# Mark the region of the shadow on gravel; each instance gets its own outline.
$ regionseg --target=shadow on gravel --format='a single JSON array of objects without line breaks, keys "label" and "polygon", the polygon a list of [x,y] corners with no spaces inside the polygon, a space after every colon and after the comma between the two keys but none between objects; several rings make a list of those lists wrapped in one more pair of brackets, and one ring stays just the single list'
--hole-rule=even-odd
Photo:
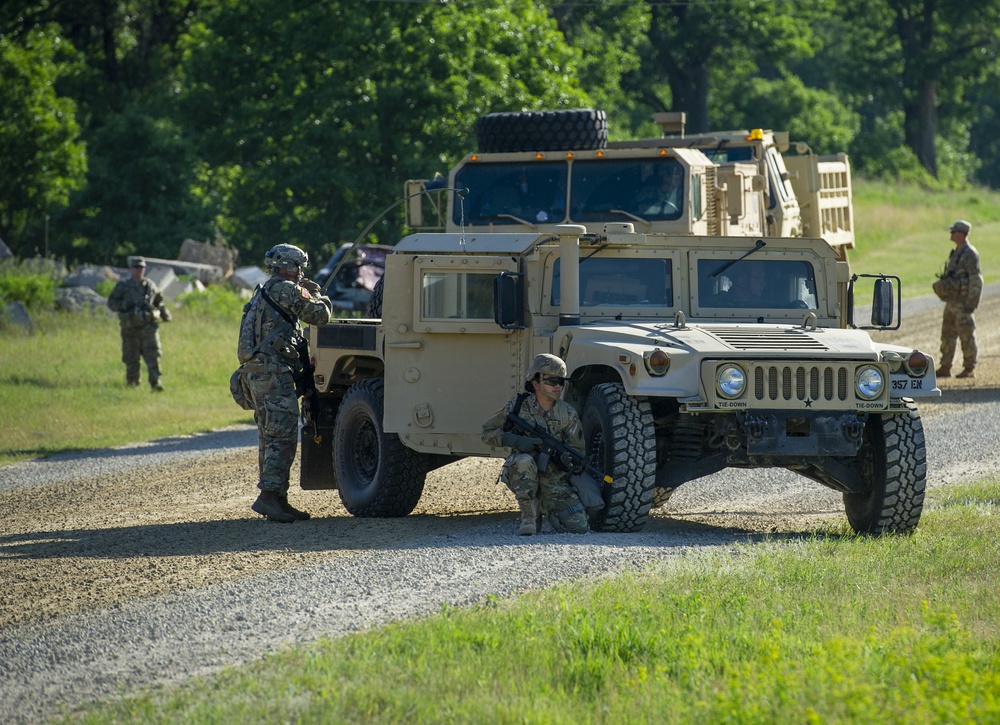
[{"label": "shadow on gravel", "polygon": [[[255,426],[241,426],[229,429],[199,433],[187,436],[175,436],[109,449],[68,449],[22,463],[36,465],[55,464],[76,461],[145,455],[188,453],[200,453],[212,451],[250,447],[257,447],[257,431]],[[8,450],[3,453],[15,455],[36,455],[44,452],[36,450]]]},{"label": "shadow on gravel", "polygon": [[0,536],[0,560],[71,559],[130,559],[138,557],[179,557],[262,552],[312,553],[465,547],[571,545],[608,545],[616,548],[662,546],[666,548],[721,545],[805,538],[818,535],[815,531],[768,533],[662,517],[652,519],[642,532],[628,534],[591,532],[583,536],[546,531],[534,537],[516,536],[516,516],[511,513],[487,513],[461,516],[416,515],[397,519],[360,519],[349,517],[329,517],[282,525],[261,520],[230,520],[151,525],[117,528],[46,531]]}]

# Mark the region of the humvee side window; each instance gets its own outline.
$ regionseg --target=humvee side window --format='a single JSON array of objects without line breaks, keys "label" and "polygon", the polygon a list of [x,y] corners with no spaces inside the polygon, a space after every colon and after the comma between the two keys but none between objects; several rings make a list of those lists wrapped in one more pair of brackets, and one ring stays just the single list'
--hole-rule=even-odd
[{"label": "humvee side window", "polygon": [[421,319],[460,319],[493,320],[493,283],[496,275],[492,273],[482,273],[427,271],[422,276],[422,299]]},{"label": "humvee side window", "polygon": [[758,309],[817,309],[815,273],[811,264],[803,261],[789,261],[752,257],[735,263],[722,272],[712,276],[727,260],[718,258],[698,259],[698,306],[704,308],[708,307]]},{"label": "humvee side window", "polygon": [[[565,220],[566,202],[567,162],[554,162],[467,164],[456,175],[455,184],[456,188],[468,188],[469,192],[464,200],[465,222],[472,225],[483,224],[505,225],[523,223],[559,223]],[[454,203],[453,223],[462,224],[462,204]]]},{"label": "humvee side window", "polygon": [[[670,259],[660,258],[634,258],[592,257],[581,262],[579,270],[580,280],[580,307],[623,306],[673,307],[672,263]],[[556,260],[553,269],[551,304],[557,307],[560,303],[560,260]]]}]

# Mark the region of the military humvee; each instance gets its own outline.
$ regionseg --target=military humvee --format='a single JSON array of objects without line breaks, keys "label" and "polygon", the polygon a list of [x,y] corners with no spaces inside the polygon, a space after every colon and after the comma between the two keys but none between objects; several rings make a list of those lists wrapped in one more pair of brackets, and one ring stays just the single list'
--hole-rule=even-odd
[{"label": "military humvee", "polygon": [[[854,287],[867,279],[852,275],[838,248],[820,238],[695,236],[643,233],[624,221],[595,230],[568,224],[549,232],[416,233],[398,242],[365,320],[337,320],[309,331],[320,395],[319,442],[302,435],[302,488],[337,488],[345,507],[356,516],[404,516],[417,506],[427,471],[466,456],[506,456],[507,450],[488,447],[480,439],[481,423],[522,388],[522,372],[535,354],[549,351],[565,359],[571,376],[563,395],[582,415],[588,456],[615,481],[605,488],[606,507],[592,524],[596,530],[629,532],[643,528],[649,513],[683,483],[728,468],[784,467],[842,493],[849,524],[858,532],[908,531],[917,525],[922,511],[926,469],[923,431],[914,399],[938,394],[931,357],[914,349],[878,343],[852,322]],[[874,275],[870,328],[886,329],[894,323],[898,278]],[[741,288],[754,275],[758,297],[747,298]]]}]

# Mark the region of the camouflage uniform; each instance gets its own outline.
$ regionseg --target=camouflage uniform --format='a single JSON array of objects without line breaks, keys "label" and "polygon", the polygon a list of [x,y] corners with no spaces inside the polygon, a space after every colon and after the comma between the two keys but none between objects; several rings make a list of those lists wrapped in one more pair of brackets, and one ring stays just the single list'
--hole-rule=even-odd
[{"label": "camouflage uniform", "polygon": [[[556,531],[582,533],[588,531],[589,525],[585,510],[576,492],[569,482],[569,474],[562,470],[552,461],[545,471],[538,471],[536,455],[513,451],[502,466],[501,479],[514,494],[519,503],[537,499]],[[581,453],[585,452],[581,422],[575,409],[563,400],[557,400],[550,410],[544,411],[534,394],[528,394],[522,403],[519,414],[528,421],[547,428],[552,435]],[[490,445],[502,448],[505,419],[514,408],[518,398],[514,398],[483,425],[482,440]]]},{"label": "camouflage uniform", "polygon": [[[107,304],[111,310],[118,313],[122,343],[122,361],[126,367],[126,384],[137,387],[140,383],[140,358],[146,361],[149,382],[153,390],[163,390],[160,381],[161,374],[159,363],[162,351],[158,330],[159,321],[170,321],[170,312],[165,308],[162,294],[155,283],[144,277],[140,279],[131,278],[119,281],[110,294]],[[145,268],[145,261],[139,257],[129,257],[129,268]]]},{"label": "camouflage uniform", "polygon": [[943,287],[944,292],[939,294],[945,302],[941,334],[941,366],[938,373],[944,376],[948,376],[956,350],[956,339],[960,342],[963,355],[963,377],[971,375],[977,365],[978,355],[974,313],[980,302],[983,285],[983,279],[978,251],[966,241],[951,252],[942,277],[943,285],[938,285],[936,292]]},{"label": "camouflage uniform", "polygon": [[290,470],[296,453],[299,410],[294,377],[300,367],[295,345],[301,337],[298,320],[313,325],[325,325],[331,318],[332,304],[329,298],[320,295],[314,296],[305,288],[294,281],[274,276],[261,287],[278,306],[294,319],[294,324],[289,324],[263,299],[256,300],[256,341],[263,341],[278,329],[272,342],[261,347],[241,368],[252,398],[259,435],[258,451],[259,477],[258,489],[275,493],[282,498],[287,497]]}]

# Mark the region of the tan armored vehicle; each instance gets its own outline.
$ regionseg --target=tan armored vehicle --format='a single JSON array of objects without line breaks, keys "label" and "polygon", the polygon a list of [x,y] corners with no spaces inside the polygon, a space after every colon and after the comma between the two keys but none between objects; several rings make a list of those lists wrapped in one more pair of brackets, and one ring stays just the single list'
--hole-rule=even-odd
[{"label": "tan armored vehicle", "polygon": [[521,374],[534,355],[547,351],[565,359],[572,377],[563,394],[582,416],[589,458],[614,479],[605,489],[606,507],[592,524],[599,531],[637,531],[680,484],[728,468],[784,467],[843,493],[848,519],[857,532],[907,531],[917,525],[922,509],[926,470],[923,431],[913,399],[938,394],[931,357],[916,350],[875,343],[853,320],[854,287],[868,282],[873,296],[870,329],[892,327],[898,278],[852,276],[846,256],[854,241],[849,164],[845,155],[820,158],[785,134],[757,129],[684,136],[683,114],[661,114],[661,138],[609,143],[603,111],[490,114],[477,122],[478,151],[463,158],[446,177],[406,182],[407,224],[418,232],[397,243],[364,320],[338,320],[310,331],[319,392],[319,440],[303,434],[302,488],[337,488],[346,508],[357,516],[403,516],[418,503],[427,471],[466,456],[505,456],[507,451],[485,447],[480,438],[481,423],[521,388]]},{"label": "tan armored vehicle", "polygon": [[[931,356],[909,348],[877,343],[852,323],[854,287],[866,284],[873,293],[870,328],[893,326],[898,278],[852,276],[841,247],[818,237],[718,236],[645,232],[629,220],[591,225],[553,225],[544,231],[483,229],[412,234],[395,245],[365,320],[337,320],[309,331],[319,392],[319,441],[302,436],[302,488],[337,488],[345,507],[356,516],[404,516],[417,506],[427,471],[466,456],[504,457],[508,451],[485,446],[480,437],[481,423],[521,389],[523,370],[536,353],[548,352],[565,358],[571,378],[563,395],[581,413],[590,460],[614,479],[604,490],[606,507],[592,523],[595,530],[628,532],[642,529],[653,506],[662,504],[679,485],[726,468],[784,467],[842,493],[849,524],[858,532],[902,532],[916,527],[922,511],[926,469],[923,430],[914,399],[938,394]],[[687,184],[705,163],[683,153],[675,158],[689,162]],[[688,196],[686,213],[693,219],[705,210]]]}]

